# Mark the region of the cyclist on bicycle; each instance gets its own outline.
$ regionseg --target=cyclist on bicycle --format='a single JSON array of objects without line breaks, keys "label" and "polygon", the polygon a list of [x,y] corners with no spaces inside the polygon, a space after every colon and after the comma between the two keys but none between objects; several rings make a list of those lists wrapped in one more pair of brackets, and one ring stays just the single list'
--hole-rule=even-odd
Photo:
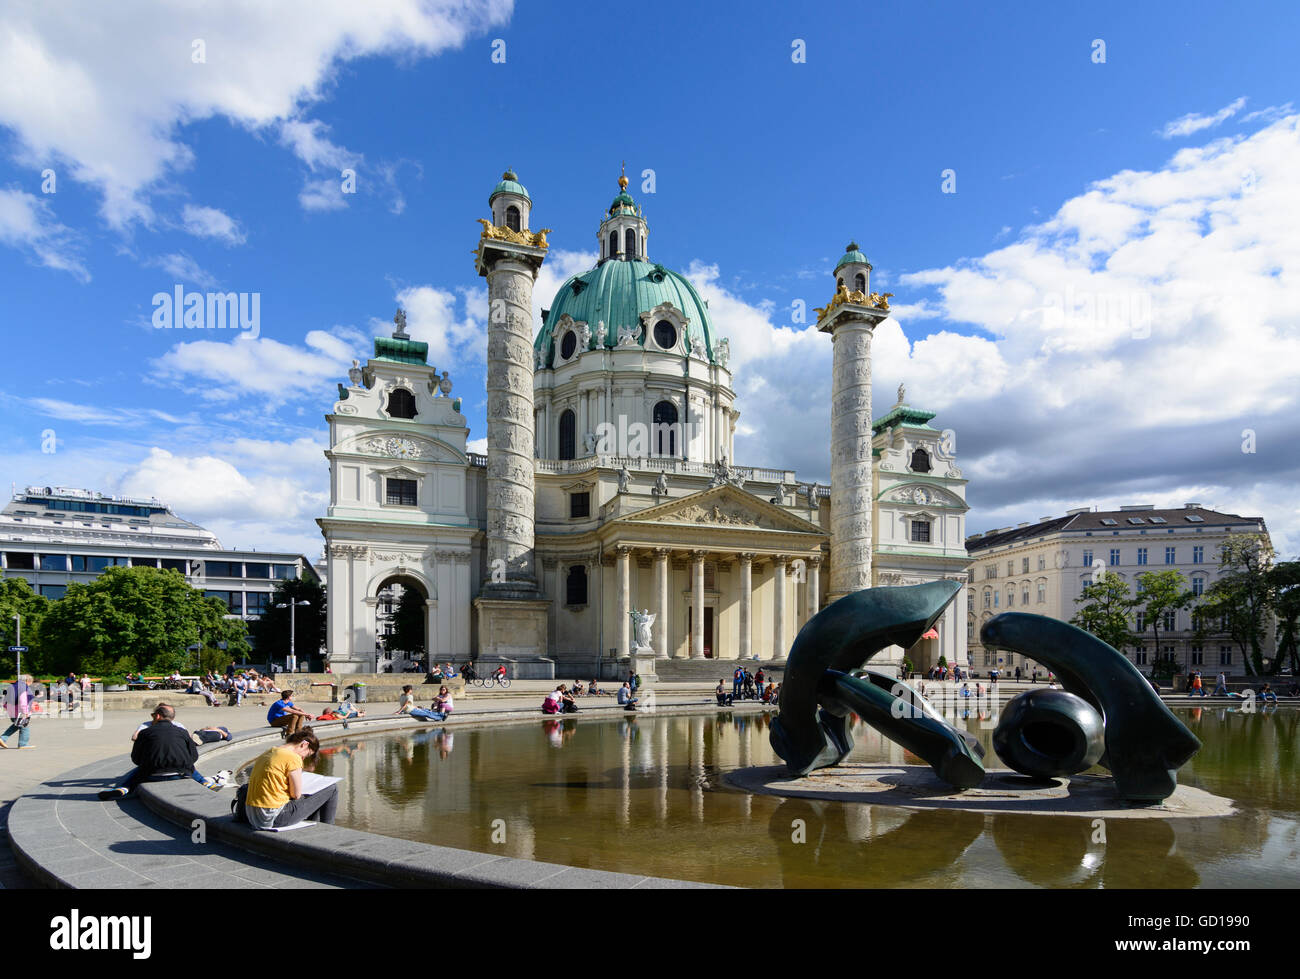
[{"label": "cyclist on bicycle", "polygon": [[507,674],[506,667],[501,663],[494,672],[493,675],[493,679],[496,680],[505,679]]},{"label": "cyclist on bicycle", "polygon": [[473,661],[467,661],[462,667],[460,672],[461,676],[466,682],[470,682],[479,678],[474,668]]}]

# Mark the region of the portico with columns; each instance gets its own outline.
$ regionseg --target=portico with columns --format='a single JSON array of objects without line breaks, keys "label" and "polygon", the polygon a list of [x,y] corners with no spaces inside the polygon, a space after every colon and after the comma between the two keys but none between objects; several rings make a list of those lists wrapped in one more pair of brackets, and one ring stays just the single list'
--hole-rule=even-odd
[{"label": "portico with columns", "polygon": [[621,659],[629,654],[631,640],[630,611],[645,609],[657,616],[652,631],[657,659],[784,660],[799,629],[822,605],[821,568],[829,538],[822,528],[735,486],[723,486],[692,494],[609,521],[598,534],[603,654]]}]

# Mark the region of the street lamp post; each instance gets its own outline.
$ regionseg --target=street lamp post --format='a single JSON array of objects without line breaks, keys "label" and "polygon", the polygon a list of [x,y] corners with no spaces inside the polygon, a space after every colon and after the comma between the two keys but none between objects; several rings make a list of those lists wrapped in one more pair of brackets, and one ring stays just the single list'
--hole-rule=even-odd
[{"label": "street lamp post", "polygon": [[277,603],[276,608],[289,608],[291,620],[291,639],[289,656],[286,663],[286,672],[291,673],[296,672],[296,606],[310,606],[310,601],[303,600],[289,603]]}]

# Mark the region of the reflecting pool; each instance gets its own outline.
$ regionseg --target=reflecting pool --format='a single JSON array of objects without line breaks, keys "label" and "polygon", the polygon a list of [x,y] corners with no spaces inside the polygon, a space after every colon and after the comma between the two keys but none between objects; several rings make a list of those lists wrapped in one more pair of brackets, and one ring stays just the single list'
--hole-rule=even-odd
[{"label": "reflecting pool", "polygon": [[[411,732],[358,738],[326,747],[316,770],[343,777],[338,823],[371,832],[497,854],[599,869],[752,887],[1294,887],[1300,884],[1300,770],[1296,758],[1300,711],[1287,707],[1244,713],[1224,707],[1174,711],[1205,744],[1178,780],[1234,800],[1241,812],[1226,818],[1109,820],[1098,828],[1090,818],[899,809],[752,795],[723,785],[723,773],[740,767],[780,764],[768,743],[771,714],[638,715],[608,721],[575,717],[493,728],[412,727]],[[920,763],[863,724],[857,727],[852,762]],[[972,715],[954,722],[978,734],[987,749],[987,767],[1001,767],[991,747],[993,720]]]}]

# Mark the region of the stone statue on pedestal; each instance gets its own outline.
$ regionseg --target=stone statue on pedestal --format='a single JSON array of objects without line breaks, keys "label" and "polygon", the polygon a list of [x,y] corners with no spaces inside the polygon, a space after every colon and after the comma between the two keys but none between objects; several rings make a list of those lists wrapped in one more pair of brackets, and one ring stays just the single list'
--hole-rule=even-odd
[{"label": "stone statue on pedestal", "polygon": [[657,615],[649,613],[647,608],[639,612],[635,610],[629,613],[632,619],[634,635],[634,643],[637,650],[652,649],[652,642],[651,629]]}]

